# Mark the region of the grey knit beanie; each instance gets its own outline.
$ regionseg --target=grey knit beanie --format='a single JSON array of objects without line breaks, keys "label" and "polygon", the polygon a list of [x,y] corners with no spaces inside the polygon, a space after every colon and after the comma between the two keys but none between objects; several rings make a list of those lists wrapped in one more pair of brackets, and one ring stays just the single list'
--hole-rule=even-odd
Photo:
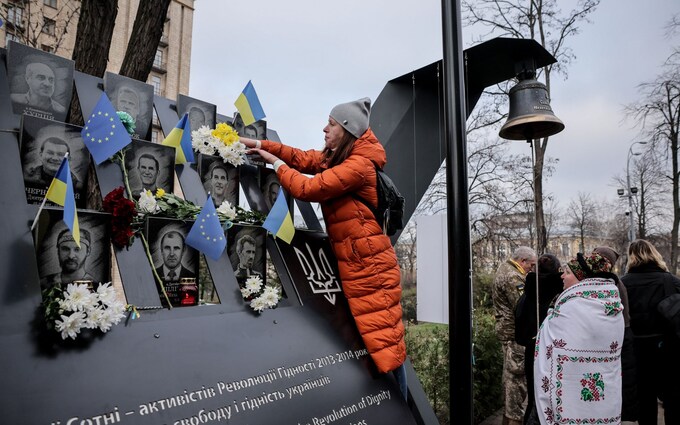
[{"label": "grey knit beanie", "polygon": [[339,104],[332,109],[329,115],[351,134],[357,138],[359,138],[365,133],[369,126],[369,119],[371,103],[370,98],[366,97],[355,101]]}]

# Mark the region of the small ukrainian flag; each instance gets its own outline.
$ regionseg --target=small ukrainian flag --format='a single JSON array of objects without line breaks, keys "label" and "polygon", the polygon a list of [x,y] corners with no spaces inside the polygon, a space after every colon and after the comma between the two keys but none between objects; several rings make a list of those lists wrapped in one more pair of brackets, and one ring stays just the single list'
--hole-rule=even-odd
[{"label": "small ukrainian flag", "polygon": [[176,148],[176,153],[175,164],[194,163],[194,158],[191,140],[191,128],[187,113],[185,113],[178,123],[175,128],[173,128],[168,136],[163,140],[162,145],[171,146]]},{"label": "small ukrainian flag", "polygon": [[244,123],[247,126],[266,117],[263,110],[253,85],[251,81],[249,81],[237,99],[234,104],[239,112]]},{"label": "small ukrainian flag", "polygon": [[295,229],[283,190],[283,188],[279,188],[279,192],[276,200],[262,226],[264,228],[270,232],[275,236],[290,244],[295,234]]},{"label": "small ukrainian flag", "polygon": [[57,172],[50,185],[45,198],[63,207],[63,220],[69,229],[77,245],[80,246],[80,232],[75,202],[73,184],[69,165],[67,157],[65,156]]}]

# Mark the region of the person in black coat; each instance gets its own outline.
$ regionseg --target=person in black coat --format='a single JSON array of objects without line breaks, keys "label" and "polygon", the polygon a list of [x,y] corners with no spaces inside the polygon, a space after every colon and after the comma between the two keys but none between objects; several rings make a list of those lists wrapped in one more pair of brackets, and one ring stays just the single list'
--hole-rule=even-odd
[{"label": "person in black coat", "polygon": [[[545,318],[548,310],[555,297],[563,291],[563,282],[561,278],[561,269],[559,260],[553,254],[544,254],[537,260],[538,280],[535,272],[528,273],[525,279],[524,293],[520,298],[515,310],[515,339],[517,343],[525,347],[525,373],[527,381],[527,407],[524,417],[524,424],[528,422],[531,412],[535,409],[534,396],[534,380],[533,369],[535,344],[539,326]],[[537,291],[538,293],[538,322],[537,317]]]},{"label": "person in black coat", "polygon": [[626,274],[621,278],[627,290],[629,299],[631,328],[633,332],[637,372],[637,391],[639,399],[639,425],[657,425],[657,398],[663,400],[665,424],[680,424],[680,391],[677,384],[680,380],[680,341],[673,331],[670,325],[657,311],[657,305],[673,291],[680,294],[680,279],[669,273],[667,267],[660,254],[652,244],[644,240],[640,239],[632,242],[629,247],[629,257]]}]

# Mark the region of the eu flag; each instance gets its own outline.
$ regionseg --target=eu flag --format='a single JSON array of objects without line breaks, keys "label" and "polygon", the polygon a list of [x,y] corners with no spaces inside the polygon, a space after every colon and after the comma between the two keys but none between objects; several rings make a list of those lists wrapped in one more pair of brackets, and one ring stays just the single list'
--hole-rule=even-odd
[{"label": "eu flag", "polygon": [[226,239],[210,194],[202,209],[191,228],[186,240],[187,244],[215,260],[219,259],[226,247]]},{"label": "eu flag", "polygon": [[64,157],[60,166],[50,185],[46,194],[47,199],[63,207],[63,220],[69,229],[77,245],[80,246],[80,234],[77,213],[75,205],[73,184],[69,165],[67,157]]},{"label": "eu flag", "polygon": [[259,100],[251,81],[250,80],[237,99],[234,104],[239,112],[245,125],[249,125],[266,117]]},{"label": "eu flag", "polygon": [[100,98],[81,132],[82,137],[85,144],[97,164],[101,163],[112,156],[130,143],[131,143],[131,138],[121,121],[106,94],[103,92]]},{"label": "eu flag", "polygon": [[279,192],[276,200],[262,226],[275,236],[290,244],[295,234],[295,230],[290,212],[284,195],[283,188],[279,188]]},{"label": "eu flag", "polygon": [[194,162],[193,148],[191,141],[191,128],[187,112],[184,115],[166,138],[162,141],[162,145],[175,147],[176,151],[175,164],[192,163]]}]

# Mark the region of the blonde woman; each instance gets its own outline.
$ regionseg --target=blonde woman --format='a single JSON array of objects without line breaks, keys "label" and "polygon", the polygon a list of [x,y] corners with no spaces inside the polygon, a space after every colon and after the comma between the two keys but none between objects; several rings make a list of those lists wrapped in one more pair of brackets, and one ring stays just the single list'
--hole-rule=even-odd
[{"label": "blonde woman", "polygon": [[634,336],[639,404],[639,425],[657,425],[657,398],[663,401],[665,424],[680,424],[680,391],[677,385],[680,380],[680,367],[678,363],[680,356],[680,342],[657,311],[657,304],[667,296],[668,288],[675,288],[675,292],[680,292],[680,279],[670,274],[662,256],[652,244],[645,240],[639,239],[630,243],[627,273],[621,278],[628,292],[630,310],[631,326]]}]

